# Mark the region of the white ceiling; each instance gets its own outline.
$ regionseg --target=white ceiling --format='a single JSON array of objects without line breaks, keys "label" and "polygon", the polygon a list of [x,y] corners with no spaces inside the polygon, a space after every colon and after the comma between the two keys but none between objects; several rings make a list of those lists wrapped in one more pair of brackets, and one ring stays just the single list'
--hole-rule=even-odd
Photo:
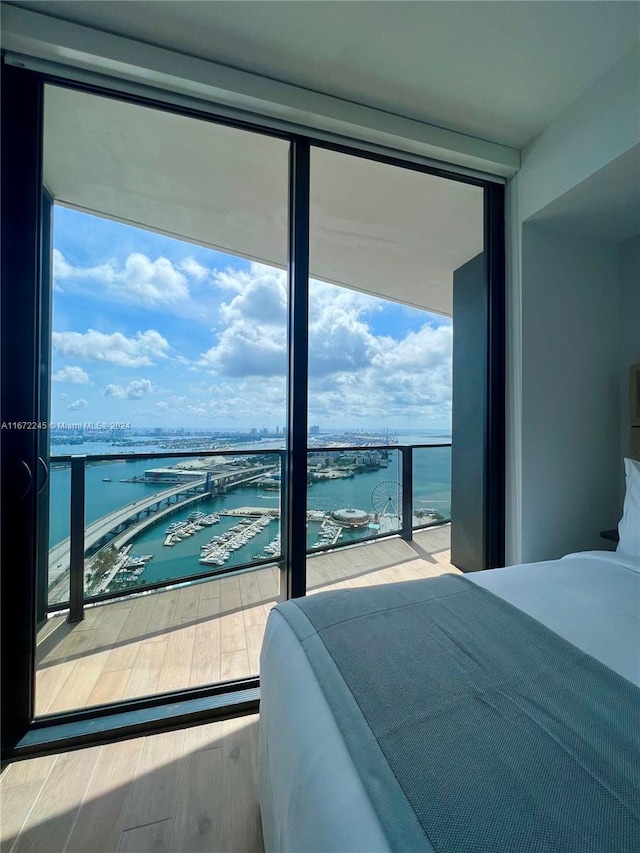
[{"label": "white ceiling", "polygon": [[635,146],[541,210],[528,220],[545,226],[586,237],[595,238],[617,243],[624,242],[640,234],[640,144]]},{"label": "white ceiling", "polygon": [[[282,140],[113,99],[48,85],[45,90],[44,179],[56,202],[283,268],[287,261],[288,144]],[[483,250],[483,190],[475,186],[313,147],[311,165],[310,276],[448,315],[452,312],[452,271]]]},{"label": "white ceiling", "polygon": [[640,29],[640,5],[636,2],[557,2],[553,0],[505,2],[426,1],[364,2],[313,0],[245,2],[218,0],[149,2],[100,0],[35,0],[10,4],[125,36],[313,90],[520,149],[533,138],[638,42]]}]

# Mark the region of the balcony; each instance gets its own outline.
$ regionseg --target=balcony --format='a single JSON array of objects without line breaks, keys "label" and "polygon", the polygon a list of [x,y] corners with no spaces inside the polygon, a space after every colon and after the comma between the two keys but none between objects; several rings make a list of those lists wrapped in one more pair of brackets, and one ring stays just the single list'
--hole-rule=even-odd
[{"label": "balcony", "polygon": [[[58,457],[58,479],[68,485],[70,534],[50,548],[49,617],[37,636],[36,713],[41,715],[248,677],[259,673],[259,656],[267,615],[280,596],[279,559],[281,450],[190,453],[133,455],[126,457]],[[455,569],[449,564],[448,465],[450,446],[409,446],[314,448],[309,454],[307,589],[309,594],[326,590],[408,580]],[[95,518],[99,487],[136,498]],[[192,533],[165,545],[170,529],[185,532],[184,517],[196,519]],[[147,549],[156,554],[133,570],[129,554]],[[117,466],[131,475],[121,484],[101,475]],[[369,507],[351,499],[357,494],[372,496]],[[66,514],[58,501],[51,513]],[[430,505],[440,500],[443,514]],[[434,497],[442,484],[442,498]],[[156,560],[161,568],[150,571]]]}]

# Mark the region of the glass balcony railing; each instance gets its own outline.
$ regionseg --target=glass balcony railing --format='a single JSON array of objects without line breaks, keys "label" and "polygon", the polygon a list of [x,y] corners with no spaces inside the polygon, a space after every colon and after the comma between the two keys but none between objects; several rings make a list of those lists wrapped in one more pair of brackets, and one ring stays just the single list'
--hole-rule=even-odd
[{"label": "glass balcony railing", "polygon": [[413,502],[412,509],[412,526],[414,530],[451,520],[451,444],[442,446],[422,446],[413,448],[412,457]]},{"label": "glass balcony railing", "polygon": [[[70,608],[72,618],[81,618],[84,604],[281,562],[281,495],[284,450],[222,451],[59,457],[52,460],[48,602],[49,612]],[[450,445],[395,446],[316,448],[308,452],[307,554],[395,534],[410,540],[413,530],[450,520]]]}]

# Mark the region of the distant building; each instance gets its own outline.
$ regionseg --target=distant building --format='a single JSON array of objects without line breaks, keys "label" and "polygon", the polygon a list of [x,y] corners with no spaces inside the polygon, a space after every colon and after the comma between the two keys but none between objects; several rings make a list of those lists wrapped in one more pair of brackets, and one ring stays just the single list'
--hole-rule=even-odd
[{"label": "distant building", "polygon": [[203,471],[196,471],[182,470],[174,468],[157,468],[155,469],[149,469],[144,472],[144,480],[147,482],[182,483],[186,483],[202,479],[203,475]]},{"label": "distant building", "polygon": [[309,431],[310,435],[315,436],[319,435],[320,431],[320,429],[318,425],[312,425]]},{"label": "distant building", "polygon": [[354,528],[361,528],[367,526],[370,520],[369,514],[362,510],[351,508],[344,508],[336,510],[331,513],[332,519],[343,527]]}]

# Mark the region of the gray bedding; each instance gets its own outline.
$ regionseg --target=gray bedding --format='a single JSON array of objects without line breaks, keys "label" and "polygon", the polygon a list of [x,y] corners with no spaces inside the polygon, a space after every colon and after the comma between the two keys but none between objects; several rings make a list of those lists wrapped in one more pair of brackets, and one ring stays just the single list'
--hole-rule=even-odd
[{"label": "gray bedding", "polygon": [[459,576],[447,575],[439,578],[314,596],[282,604],[276,609],[295,633],[319,682],[391,850],[482,851],[634,852],[640,849],[640,751],[637,728],[640,712],[640,691],[632,684],[508,603]]}]

